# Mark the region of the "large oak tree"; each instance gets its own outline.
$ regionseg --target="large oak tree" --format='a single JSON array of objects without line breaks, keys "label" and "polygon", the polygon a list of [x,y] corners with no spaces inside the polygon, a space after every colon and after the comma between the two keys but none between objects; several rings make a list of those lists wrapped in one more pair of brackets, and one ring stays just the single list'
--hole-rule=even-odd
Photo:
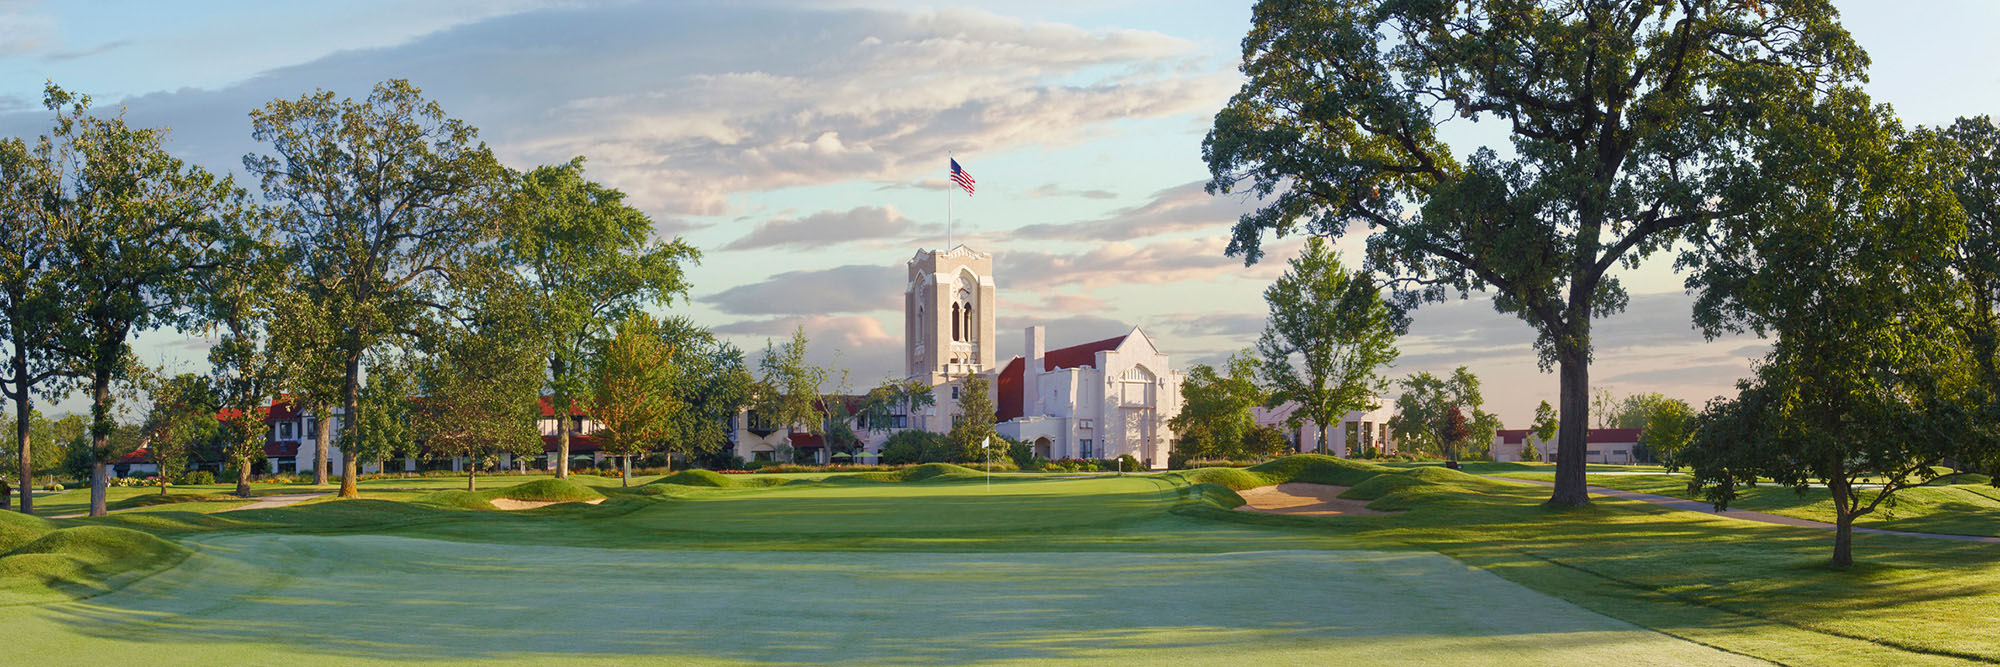
[{"label": "large oak tree", "polygon": [[[589,394],[592,374],[586,357],[600,345],[615,324],[647,305],[663,304],[688,292],[681,263],[699,261],[699,252],[679,239],[665,243],[655,238],[652,220],[625,202],[622,192],[585,179],[582,158],[564,164],[541,167],[517,176],[507,199],[501,250],[531,285],[531,311],[536,320],[535,332],[545,338],[547,383],[557,413],[571,414],[580,398]],[[557,477],[569,476],[570,428],[558,429]]]},{"label": "large oak tree", "polygon": [[[358,415],[364,356],[393,338],[418,336],[425,320],[446,306],[471,258],[477,257],[500,232],[499,197],[503,172],[471,125],[450,117],[405,79],[379,83],[366,99],[339,98],[324,89],[293,100],[278,99],[251,113],[254,138],[267,143],[272,154],[245,156],[245,168],[261,178],[265,197],[284,208],[279,231],[301,272],[295,288],[314,309],[306,327],[324,336],[322,345],[306,346],[306,354],[324,354],[338,364],[341,419],[353,424]],[[343,456],[340,496],[355,498],[359,456]],[[319,414],[320,432],[328,434],[332,415]]]},{"label": "large oak tree", "polygon": [[[1398,0],[1266,0],[1257,4],[1243,48],[1245,85],[1215,119],[1204,146],[1212,194],[1247,192],[1264,199],[1263,207],[1241,218],[1227,252],[1255,263],[1262,255],[1266,232],[1334,237],[1366,229],[1370,268],[1395,279],[1405,305],[1491,291],[1497,309],[1521,318],[1537,331],[1542,365],[1559,370],[1561,422],[1554,505],[1588,503],[1583,473],[1593,320],[1621,311],[1628,298],[1612,272],[1667,248],[1683,229],[1702,223],[1727,203],[1711,199],[1709,165],[1732,152],[1769,94],[1859,77],[1867,58],[1839,25],[1829,0],[1472,0],[1409,2]],[[1448,145],[1445,127],[1478,122],[1507,134],[1507,146]]]}]

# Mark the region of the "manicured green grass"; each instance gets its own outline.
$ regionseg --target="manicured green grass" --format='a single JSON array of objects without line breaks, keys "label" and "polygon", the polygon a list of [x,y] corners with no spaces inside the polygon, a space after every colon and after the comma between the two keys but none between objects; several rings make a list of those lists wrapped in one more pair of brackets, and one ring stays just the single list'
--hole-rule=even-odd
[{"label": "manicured green grass", "polygon": [[[1874,513],[1857,519],[1858,526],[1918,532],[1988,536],[2000,536],[2000,488],[1980,482],[1915,487],[1897,492]],[[1731,509],[1742,509],[1828,522],[1836,520],[1830,493],[1825,488],[1811,488],[1801,494],[1788,487],[1768,486],[1742,489],[1739,499],[1730,504]],[[1705,500],[1687,490],[1687,475],[1588,475],[1588,482],[1595,486],[1697,500]],[[1501,476],[1547,481],[1553,479],[1553,473],[1532,473],[1510,472]],[[1864,497],[1872,498],[1872,493],[1864,490]]]},{"label": "manicured green grass", "polygon": [[[1426,466],[1383,466],[1318,457],[1294,457],[1254,468],[1071,479],[1020,474],[993,477],[940,467],[896,481],[878,474],[800,477],[682,475],[645,487],[596,486],[609,500],[510,513],[406,501],[429,491],[210,515],[157,511],[49,524],[128,527],[187,542],[199,550],[187,563],[111,594],[71,604],[0,610],[0,624],[33,639],[33,653],[130,660],[146,654],[270,663],[280,652],[309,661],[388,659],[459,660],[968,662],[1033,660],[1226,662],[1707,663],[1728,658],[1701,645],[1792,664],[1915,664],[2000,658],[2000,546],[1872,535],[1857,535],[1858,568],[1827,569],[1832,536],[1824,531],[1757,524],[1608,498],[1585,510],[1546,510],[1547,489]],[[1293,517],[1231,511],[1241,500],[1231,489],[1289,481],[1334,483],[1392,515]],[[1565,602],[1655,631],[1654,635],[1583,623]]]}]

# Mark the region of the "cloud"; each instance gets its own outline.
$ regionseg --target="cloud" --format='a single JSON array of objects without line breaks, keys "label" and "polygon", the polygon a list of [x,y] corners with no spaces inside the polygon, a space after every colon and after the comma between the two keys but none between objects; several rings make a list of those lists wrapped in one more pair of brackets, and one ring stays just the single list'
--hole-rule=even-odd
[{"label": "cloud", "polygon": [[[1163,240],[1144,245],[1122,242],[1097,244],[1079,254],[1031,250],[995,251],[996,266],[1005,266],[1012,285],[1025,289],[1047,289],[1067,285],[1090,287],[1141,284],[1159,284],[1213,279],[1226,275],[1240,275],[1262,280],[1273,278],[1283,270],[1284,263],[1268,261],[1246,268],[1240,259],[1224,256],[1228,238],[1214,237]],[[1273,249],[1273,256],[1283,256],[1278,248]]]},{"label": "cloud", "polygon": [[1266,313],[1235,313],[1217,312],[1213,313],[1177,313],[1158,318],[1160,332],[1182,337],[1200,337],[1213,336],[1224,337],[1240,343],[1239,348],[1251,345],[1262,332],[1266,322]]},{"label": "cloud", "polygon": [[1020,195],[1027,198],[1045,198],[1070,197],[1105,200],[1117,198],[1116,194],[1107,190],[1097,189],[1070,189],[1053,183],[1041,185]]},{"label": "cloud", "polygon": [[777,274],[763,281],[732,287],[696,300],[713,306],[722,312],[739,315],[811,315],[901,310],[906,268],[894,265],[846,265],[827,269],[794,271]]},{"label": "cloud", "polygon": [[1603,379],[1599,385],[1634,384],[1651,386],[1674,385],[1728,386],[1750,374],[1748,362],[1736,362],[1673,366],[1621,373]]},{"label": "cloud", "polygon": [[996,357],[1003,362],[1013,356],[1022,354],[1027,326],[1040,325],[1045,327],[1047,349],[1066,347],[1126,334],[1133,328],[1133,323],[1096,315],[1075,315],[1053,318],[1046,318],[1031,314],[1002,314],[996,319]]},{"label": "cloud", "polygon": [[[731,194],[868,179],[896,182],[936,172],[938,147],[988,153],[1030,145],[1064,146],[1091,138],[1093,127],[1132,118],[1165,117],[1214,108],[1234,89],[1233,77],[1221,71],[1198,76],[1158,67],[1160,61],[1196,58],[1194,43],[1156,33],[1132,30],[1086,30],[1061,24],[1018,20],[975,10],[915,11],[773,7],[767,5],[612,3],[511,14],[459,25],[390,46],[349,50],[265,72],[223,88],[152,93],[122,100],[133,123],[175,127],[174,150],[214,169],[233,169],[245,152],[268,152],[250,140],[246,113],[276,98],[292,99],[321,87],[357,99],[383,78],[408,77],[450,113],[484,129],[483,135],[511,165],[552,163],[587,154],[595,174],[656,216],[725,214]],[[0,131],[41,130],[40,113],[0,117]],[[780,48],[743,48],[746,43],[784,45]]]},{"label": "cloud", "polygon": [[1037,313],[1073,313],[1102,312],[1110,309],[1109,302],[1096,296],[1080,294],[1050,294],[1038,301],[1017,300],[1011,292],[1003,291],[998,296],[1002,312]]},{"label": "cloud", "polygon": [[1205,181],[1197,181],[1158,191],[1144,204],[1119,210],[1103,218],[1079,222],[1027,225],[1016,232],[1021,238],[1064,240],[1125,241],[1192,230],[1203,230],[1219,233],[1232,229],[1242,214],[1255,210],[1258,201],[1239,195],[1211,196],[1204,191]]},{"label": "cloud", "polygon": [[880,207],[864,206],[841,212],[827,211],[796,219],[783,218],[759,223],[750,233],[725,246],[722,250],[745,250],[776,247],[819,248],[847,242],[900,238],[929,228],[914,223],[891,206]]},{"label": "cloud", "polygon": [[754,367],[761,355],[766,342],[784,343],[797,328],[803,328],[808,340],[808,362],[834,369],[836,375],[846,370],[850,391],[861,391],[874,385],[877,379],[904,376],[901,358],[902,341],[899,335],[890,335],[880,320],[865,316],[810,315],[739,321],[713,327],[715,333],[734,340],[747,351],[746,361]]},{"label": "cloud", "polygon": [[44,61],[56,62],[80,59],[113,51],[131,45],[134,41],[130,39],[116,39],[89,48],[51,52],[43,56]]}]

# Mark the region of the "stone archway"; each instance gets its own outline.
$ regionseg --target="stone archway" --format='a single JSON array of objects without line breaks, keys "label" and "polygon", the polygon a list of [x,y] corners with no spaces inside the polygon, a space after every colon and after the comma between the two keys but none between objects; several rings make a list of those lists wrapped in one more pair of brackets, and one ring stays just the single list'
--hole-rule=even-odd
[{"label": "stone archway", "polygon": [[1051,458],[1052,450],[1052,442],[1048,437],[1043,436],[1035,439],[1033,446],[1034,455],[1038,458],[1046,460]]}]

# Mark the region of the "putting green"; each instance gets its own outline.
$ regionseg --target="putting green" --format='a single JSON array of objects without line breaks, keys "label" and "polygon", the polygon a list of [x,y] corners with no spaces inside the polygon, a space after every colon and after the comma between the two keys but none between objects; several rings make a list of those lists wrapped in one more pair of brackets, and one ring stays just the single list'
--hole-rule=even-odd
[{"label": "putting green", "polygon": [[1285,551],[1204,554],[687,551],[478,544],[374,535],[320,536],[239,533],[196,538],[197,553],[180,566],[106,595],[73,603],[0,609],[16,655],[88,657],[91,662],[160,664],[360,661],[829,662],[922,664],[970,662],[1169,662],[1193,664],[1330,664],[1343,662],[1436,664],[1579,663],[1666,664],[1751,662],[1590,612],[1431,552]]}]

